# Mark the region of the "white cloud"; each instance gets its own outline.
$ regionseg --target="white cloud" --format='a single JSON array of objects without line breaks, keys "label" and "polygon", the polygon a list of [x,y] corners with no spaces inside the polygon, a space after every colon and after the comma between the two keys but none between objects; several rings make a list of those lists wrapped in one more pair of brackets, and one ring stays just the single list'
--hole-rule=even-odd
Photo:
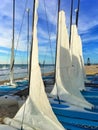
[{"label": "white cloud", "polygon": [[[41,18],[46,21],[47,19],[48,21],[48,22],[54,25],[56,25],[57,17],[57,8],[58,4],[57,6],[57,0],[54,0],[50,2],[50,0],[46,0],[48,1],[45,0],[45,6],[44,5],[44,0],[40,0],[39,3],[39,13]],[[46,20],[46,16],[47,14],[47,18]],[[46,11],[45,12],[45,10],[46,10]]]},{"label": "white cloud", "polygon": [[[0,46],[2,47],[11,48],[12,30],[12,0],[3,0],[1,5],[0,6]],[[57,2],[59,1],[55,0],[51,1],[49,0],[45,0],[46,4],[46,7],[45,7],[44,6],[44,0],[40,0],[39,3],[39,17],[42,20],[46,21],[46,18],[45,9],[46,8],[46,10],[48,22],[53,29],[51,30],[50,35],[51,33],[51,41],[54,45],[54,41],[56,40],[56,35],[54,30],[53,30],[55,27],[56,29],[57,21],[57,9],[58,7]],[[88,12],[87,13],[87,14],[83,13],[83,7],[82,9],[81,7],[82,11],[79,16],[79,33],[83,33],[84,34],[88,33],[89,29],[98,24],[98,17],[94,17],[92,13]],[[16,49],[17,38],[19,31],[22,19],[25,3],[26,0],[16,0],[16,17],[15,22],[16,20],[15,37],[15,47]],[[41,45],[47,44],[47,45],[49,49],[49,36],[44,26],[44,29],[40,23],[40,26],[38,26],[38,33],[40,46],[39,51],[42,53],[46,53],[46,48]],[[19,41],[18,48],[19,51],[26,52],[27,48],[26,44],[27,46],[26,35],[27,35],[26,30],[27,24],[26,26],[27,15],[24,20],[24,23],[22,33]],[[69,0],[62,0],[61,4],[62,8],[61,6],[62,9],[66,8],[66,15],[67,21],[66,19],[67,25],[68,26],[69,26],[70,12],[70,4]],[[92,36],[94,37],[88,36],[83,36],[82,38],[83,42],[86,42],[94,40],[98,40],[97,36]],[[32,11],[32,0],[28,0],[28,7],[30,7],[30,22],[31,24]],[[50,56],[50,50],[48,50],[47,52],[47,56],[49,54]],[[52,49],[54,53],[55,51],[54,46],[52,46],[53,47]],[[98,10],[97,9],[94,9],[95,12],[93,13],[98,12]],[[85,0],[81,0],[81,2],[83,1]],[[91,15],[87,15],[88,13]],[[4,51],[2,50],[1,50],[2,52]],[[7,53],[6,50],[5,53]],[[33,25],[29,25],[31,26]]]},{"label": "white cloud", "polygon": [[93,37],[89,36],[90,37],[85,36],[85,38],[84,36],[82,41],[84,42],[97,41],[98,41],[98,36],[91,36]]},{"label": "white cloud", "polygon": [[9,54],[9,51],[7,50],[1,50],[0,48],[0,53]]},{"label": "white cloud", "polygon": [[[38,35],[42,38],[39,39],[41,43],[43,40],[45,43],[48,39],[49,41],[49,35],[42,27],[38,27]],[[54,32],[50,32],[50,38],[53,42],[56,38],[56,34]]]},{"label": "white cloud", "polygon": [[[97,25],[98,25],[98,20],[96,20],[90,21],[90,20],[89,18],[87,22],[85,22],[86,20],[82,18],[81,19],[79,25],[79,33],[88,33],[88,30],[93,27]],[[82,21],[82,19],[83,19],[83,20]]]}]

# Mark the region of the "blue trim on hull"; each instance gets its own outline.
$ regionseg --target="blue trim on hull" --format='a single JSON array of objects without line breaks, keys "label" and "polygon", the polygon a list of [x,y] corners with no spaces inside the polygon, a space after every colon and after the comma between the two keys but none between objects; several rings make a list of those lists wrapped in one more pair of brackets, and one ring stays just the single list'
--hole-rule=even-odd
[{"label": "blue trim on hull", "polygon": [[88,111],[84,111],[86,112],[76,109],[78,110],[74,110],[70,109],[72,110],[68,109],[64,108],[66,109],[62,109],[61,104],[56,104],[56,107],[52,107],[53,110],[55,114],[61,115],[62,116],[66,116],[72,118],[77,118],[81,120],[82,119],[90,121],[97,122],[98,125],[98,113],[97,112],[93,112],[92,110],[92,112]]}]

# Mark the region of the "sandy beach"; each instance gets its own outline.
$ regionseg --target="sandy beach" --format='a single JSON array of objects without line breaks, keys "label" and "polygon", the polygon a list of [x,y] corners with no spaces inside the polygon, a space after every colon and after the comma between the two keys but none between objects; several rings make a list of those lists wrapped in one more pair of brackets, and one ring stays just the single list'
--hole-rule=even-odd
[{"label": "sandy beach", "polygon": [[89,66],[85,66],[85,69],[86,75],[93,75],[98,74],[98,65],[91,65]]}]

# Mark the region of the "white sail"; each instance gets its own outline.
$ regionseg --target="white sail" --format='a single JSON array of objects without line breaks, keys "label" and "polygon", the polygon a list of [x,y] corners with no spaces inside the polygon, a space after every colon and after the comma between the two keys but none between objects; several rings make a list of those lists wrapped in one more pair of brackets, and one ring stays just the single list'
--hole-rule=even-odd
[{"label": "white sail", "polygon": [[[78,48],[80,48],[79,51],[79,55],[81,63],[83,74],[84,82],[86,80],[86,76],[84,64],[84,60],[82,50],[82,43],[81,38],[82,37],[78,36],[79,37]],[[86,89],[84,88],[84,87],[80,89],[82,90]]]},{"label": "white sail", "polygon": [[24,130],[64,130],[64,129],[58,121],[56,117],[53,112],[48,100],[44,89],[44,85],[42,79],[40,68],[38,62],[38,48],[37,31],[37,16],[38,0],[36,0],[35,3],[35,10],[34,21],[33,38],[33,48],[32,55],[31,72],[30,89],[30,90],[29,96],[26,102],[17,113],[15,117],[12,119],[7,118],[5,119],[5,123],[17,128],[20,129],[22,124]]},{"label": "white sail", "polygon": [[12,39],[12,45],[11,52],[11,56],[10,69],[10,83],[12,84],[13,83],[14,75],[13,65],[14,59],[14,41]]},{"label": "white sail", "polygon": [[70,76],[70,78],[73,88],[72,86],[72,91],[74,95],[75,96],[87,105],[88,103],[88,107],[91,108],[93,107],[93,105],[87,102],[83,96],[82,95],[80,91],[81,90],[85,90],[84,81],[83,68],[83,64],[82,49],[81,40],[78,34],[77,30],[76,25],[72,25],[71,34],[71,42],[70,49],[72,64]]},{"label": "white sail", "polygon": [[71,41],[71,45],[70,49],[71,47],[72,59],[72,63],[73,69],[74,73],[73,71],[74,77],[73,76],[74,83],[77,89],[84,90],[85,90],[84,81],[84,70],[83,65],[84,67],[83,63],[82,48],[80,36],[78,34],[76,25],[72,25],[72,34],[71,39],[72,37]]},{"label": "white sail", "polygon": [[12,87],[16,87],[17,85],[14,81],[14,30],[15,26],[14,28],[15,24],[15,0],[13,2],[13,32],[12,43],[11,54],[10,65],[10,69],[9,80],[11,80],[7,83],[4,83],[4,84]]},{"label": "white sail", "polygon": [[15,1],[13,1],[13,33],[12,44],[11,53],[10,66],[10,83],[7,84],[10,85],[14,87],[18,86],[14,83],[14,37],[15,23]]},{"label": "white sail", "polygon": [[[69,50],[69,41],[68,34],[65,22],[65,14],[62,10],[59,14],[59,24],[58,35],[57,52],[56,70],[56,80],[55,85],[51,93],[53,95],[58,95],[60,99],[65,100],[67,102],[71,103],[71,104],[86,108],[91,108],[92,106],[91,104],[86,101],[85,100],[81,94],[79,89],[77,89],[77,85],[79,85],[76,83],[79,81],[76,81],[76,77],[75,76],[75,80],[74,80],[73,76],[74,78],[74,70],[72,66],[72,63],[71,54]],[[75,83],[74,81],[75,81],[77,82]]]},{"label": "white sail", "polygon": [[[56,83],[51,93],[52,95],[56,95],[57,94],[57,83],[60,79],[61,80],[58,84],[59,84],[59,87],[64,86],[66,87],[66,93],[68,93],[67,90],[71,90],[71,86],[70,81],[69,74],[68,74],[70,70],[71,66],[71,56],[69,52],[69,42],[68,33],[66,28],[65,19],[65,15],[64,11],[60,11],[59,14],[59,19],[58,34],[58,39],[57,48],[57,52],[56,67]],[[60,85],[60,82],[63,83],[64,80],[64,84]],[[66,82],[66,86],[65,84]],[[68,86],[70,87],[67,87]]]}]

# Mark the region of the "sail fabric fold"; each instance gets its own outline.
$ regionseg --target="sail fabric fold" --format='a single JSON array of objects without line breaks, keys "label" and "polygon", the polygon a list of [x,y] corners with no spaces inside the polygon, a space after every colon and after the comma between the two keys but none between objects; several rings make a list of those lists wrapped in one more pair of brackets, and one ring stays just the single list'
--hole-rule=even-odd
[{"label": "sail fabric fold", "polygon": [[[57,88],[61,89],[62,91],[63,87],[65,92],[66,91],[67,94],[69,90],[70,91],[71,91],[71,87],[69,75],[70,70],[71,66],[71,56],[69,50],[69,42],[68,33],[66,28],[65,19],[65,15],[64,11],[60,11],[59,14],[59,20],[58,35],[57,51],[56,67],[56,82],[54,87],[51,93],[51,95],[56,95],[57,93]],[[68,86],[70,87],[67,87]],[[62,86],[62,89],[61,88]]]},{"label": "sail fabric fold", "polygon": [[73,69],[74,73],[73,71],[74,76],[73,79],[74,80],[76,81],[73,81],[75,85],[77,88],[77,89],[84,90],[85,90],[84,80],[85,78],[85,73],[83,65],[84,67],[83,63],[84,65],[83,61],[82,48],[81,39],[79,35],[78,34],[76,25],[72,25],[72,31],[71,29],[72,34],[71,39],[71,46],[70,46],[72,58],[72,64],[74,71]]},{"label": "sail fabric fold", "polygon": [[54,114],[50,105],[46,94],[44,89],[44,85],[42,79],[40,68],[38,62],[38,48],[37,31],[37,16],[38,0],[36,0],[35,3],[35,9],[34,22],[33,39],[33,48],[32,55],[31,72],[30,89],[30,93],[28,98],[25,103],[20,109],[17,113],[15,117],[13,119],[5,118],[5,123],[16,128],[21,129],[21,125],[22,126],[24,130],[64,130],[63,126],[61,125]]},{"label": "sail fabric fold", "polygon": [[[79,39],[78,46],[79,49],[80,47],[79,51],[79,55],[81,63],[83,76],[85,82],[86,79],[86,76],[84,64],[84,60],[82,50],[82,43],[81,38],[78,34]],[[80,89],[82,90],[86,89],[84,88],[84,87]]]},{"label": "sail fabric fold", "polygon": [[15,128],[11,127],[7,125],[0,124],[0,130],[18,130]]},{"label": "sail fabric fold", "polygon": [[[71,52],[69,48],[69,41],[68,34],[65,22],[65,15],[64,11],[60,11],[59,16],[59,24],[58,35],[57,52],[56,69],[56,81],[53,89],[50,95],[55,95],[59,96],[59,99],[63,100],[70,103],[71,104],[81,107],[86,108],[91,108],[92,106],[91,104],[86,101],[80,92],[79,88],[78,88],[80,84],[76,82],[78,82],[78,78],[76,77],[74,79],[75,70],[73,66],[72,65],[72,59],[73,57],[71,56]],[[77,78],[77,80],[75,79]]]}]

